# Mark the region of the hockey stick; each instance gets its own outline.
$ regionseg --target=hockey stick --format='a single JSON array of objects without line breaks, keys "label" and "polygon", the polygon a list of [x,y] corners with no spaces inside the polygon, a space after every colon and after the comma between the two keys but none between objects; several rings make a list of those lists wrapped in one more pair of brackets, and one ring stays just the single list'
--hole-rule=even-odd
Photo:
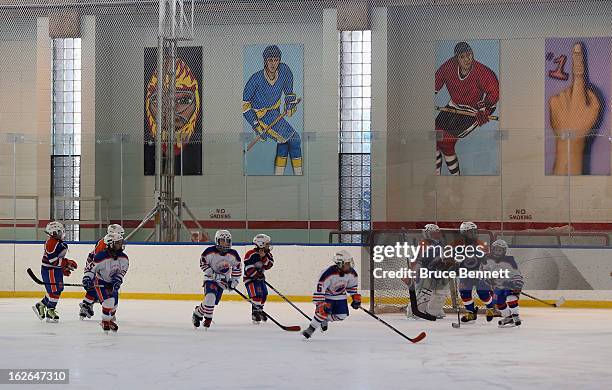
[{"label": "hockey stick", "polygon": [[[272,317],[269,314],[262,310],[267,317],[268,318],[278,326],[282,329],[286,331],[299,331],[301,330],[300,326],[287,326],[283,325],[278,322]],[[248,297],[235,288],[231,290],[235,291],[238,294],[244,299],[250,303],[253,307],[257,307],[257,304],[255,303]]]},{"label": "hockey stick", "polygon": [[428,313],[424,313],[422,312],[418,309],[416,293],[414,289],[415,288],[409,288],[409,294],[411,310],[414,315],[420,318],[431,321],[436,321],[436,317]]},{"label": "hockey stick", "polygon": [[[60,283],[48,283],[43,281],[38,278],[30,268],[28,268],[27,271],[28,275],[31,277],[34,282],[40,285],[47,285],[51,286],[54,285],[59,286],[80,287],[84,287],[83,284]],[[93,287],[101,287],[97,285]]]},{"label": "hockey stick", "polygon": [[[270,124],[266,126],[266,131],[271,128],[275,125],[289,113],[286,109],[282,114],[278,115]],[[250,142],[245,151],[245,153],[250,151],[254,146],[255,144],[261,140],[262,140],[262,137],[258,134],[255,139]],[[299,104],[301,102],[301,98],[298,98],[295,103],[295,105]]]},{"label": "hockey stick", "polygon": [[307,315],[294,304],[287,298],[274,287],[266,281],[265,280],[265,284],[278,294],[278,295],[293,307],[305,317],[309,320],[312,321],[312,318]]},{"label": "hockey stick", "polygon": [[460,328],[461,324],[460,317],[460,310],[458,302],[456,280],[454,279],[450,279],[449,283],[451,290],[451,300],[453,301],[453,305],[456,310],[457,316],[457,323],[453,323],[451,324],[453,328]]},{"label": "hockey stick", "polygon": [[560,307],[564,302],[565,304],[565,299],[564,297],[560,297],[557,301],[553,303],[549,303],[545,301],[534,296],[533,296],[521,291],[520,295],[521,294],[539,302],[548,306],[553,307]]},{"label": "hockey stick", "polygon": [[395,332],[404,338],[408,340],[413,343],[416,343],[422,340],[426,337],[426,333],[425,332],[421,332],[418,336],[414,338],[410,338],[383,320],[375,314],[361,306],[360,305],[360,309],[361,309],[369,315]]},{"label": "hockey stick", "polygon": [[[445,107],[435,106],[435,110],[443,112],[447,112],[455,114],[467,116],[476,117],[476,113],[471,111],[463,110],[455,108]],[[499,121],[499,116],[491,115],[489,115],[488,118],[490,120]]]}]

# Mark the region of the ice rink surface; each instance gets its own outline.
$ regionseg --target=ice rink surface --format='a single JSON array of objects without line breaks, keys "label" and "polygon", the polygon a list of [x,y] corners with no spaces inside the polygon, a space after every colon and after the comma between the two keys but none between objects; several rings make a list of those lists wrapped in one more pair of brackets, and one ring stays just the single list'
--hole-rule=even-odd
[{"label": "ice rink surface", "polygon": [[[429,336],[417,345],[409,343],[364,313],[351,310],[350,318],[340,323],[332,323],[326,333],[317,332],[308,342],[298,333],[284,332],[272,323],[253,325],[250,320],[250,304],[243,302],[223,302],[216,308],[213,326],[207,331],[194,329],[191,323],[191,314],[196,302],[122,300],[117,313],[119,329],[117,334],[104,334],[99,325],[100,306],[96,304],[96,318],[83,321],[78,320],[78,300],[64,299],[59,303],[60,324],[40,322],[30,309],[36,299],[0,299],[1,328],[0,337],[0,368],[70,368],[70,389],[381,389],[612,389],[612,310],[522,308],[522,328],[501,329],[479,317],[478,323],[455,329],[451,327],[452,315],[436,323],[408,320],[403,315],[384,315],[383,318],[413,338],[423,329]],[[308,322],[286,303],[270,303],[266,304],[266,310],[284,324],[305,326]],[[310,303],[299,303],[308,314],[314,309]],[[18,388],[50,389],[48,385],[24,386]]]}]

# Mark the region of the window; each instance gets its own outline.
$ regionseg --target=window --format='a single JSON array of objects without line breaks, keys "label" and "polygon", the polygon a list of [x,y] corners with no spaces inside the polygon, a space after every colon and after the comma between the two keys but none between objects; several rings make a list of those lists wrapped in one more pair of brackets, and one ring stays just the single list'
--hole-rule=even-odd
[{"label": "window", "polygon": [[[80,195],[81,115],[81,38],[62,38],[53,40],[53,77],[52,88],[53,92],[52,115],[51,191],[53,196],[52,209],[52,215],[59,220],[68,221],[78,221],[80,217],[80,205],[77,199]],[[67,223],[66,232],[67,239],[74,240],[79,240],[79,225]],[[55,202],[56,197],[65,197],[65,201]]]},{"label": "window", "polygon": [[[371,31],[342,31],[340,35],[340,76],[339,81],[340,135],[339,139],[340,205],[339,217],[341,230],[350,231],[366,231],[371,229],[371,161],[370,157],[371,145]],[[341,242],[362,242],[363,234],[347,234],[341,236]]]}]

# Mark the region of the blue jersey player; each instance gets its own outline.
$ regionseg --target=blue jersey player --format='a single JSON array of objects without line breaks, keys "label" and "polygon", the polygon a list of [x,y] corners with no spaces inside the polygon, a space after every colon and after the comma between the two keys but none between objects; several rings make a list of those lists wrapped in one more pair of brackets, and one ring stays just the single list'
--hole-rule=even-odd
[{"label": "blue jersey player", "polygon": [[59,317],[56,311],[56,307],[63,289],[63,276],[70,276],[71,272],[77,268],[77,264],[75,261],[65,258],[68,248],[68,244],[64,242],[65,234],[64,226],[60,222],[52,221],[46,225],[45,233],[49,236],[44,245],[44,251],[42,259],[41,272],[42,279],[45,283],[46,293],[45,297],[34,305],[33,309],[35,313],[40,320],[46,318],[47,322],[58,322]]},{"label": "blue jersey player", "polygon": [[284,111],[291,117],[297,109],[298,99],[293,90],[293,75],[288,65],[281,62],[281,51],[275,44],[265,48],[263,55],[264,68],[251,76],[244,87],[242,112],[245,119],[256,133],[264,140],[271,138],[277,143],[277,147],[274,168],[275,175],[283,175],[287,164],[288,157],[290,157],[294,175],[302,175],[302,161],[301,140],[299,135],[283,117],[270,127],[271,124],[281,116],[281,106],[284,99]]},{"label": "blue jersey player", "polygon": [[267,286],[265,280],[265,271],[273,267],[274,261],[271,251],[272,250],[271,239],[267,234],[257,234],[252,241],[256,246],[245,254],[244,269],[244,283],[250,298],[256,304],[252,306],[252,320],[254,324],[258,324],[262,321],[267,321],[267,317],[263,309],[268,293]]},{"label": "blue jersey player", "polygon": [[317,283],[316,291],[313,295],[313,301],[316,306],[314,317],[307,329],[301,333],[308,340],[318,327],[323,331],[327,330],[328,322],[333,321],[343,321],[349,314],[347,298],[347,294],[351,296],[352,300],[351,305],[355,310],[359,309],[361,305],[361,296],[358,292],[358,277],[356,272],[353,268],[353,258],[346,250],[340,250],[333,257],[334,265],[327,268],[322,272]]}]

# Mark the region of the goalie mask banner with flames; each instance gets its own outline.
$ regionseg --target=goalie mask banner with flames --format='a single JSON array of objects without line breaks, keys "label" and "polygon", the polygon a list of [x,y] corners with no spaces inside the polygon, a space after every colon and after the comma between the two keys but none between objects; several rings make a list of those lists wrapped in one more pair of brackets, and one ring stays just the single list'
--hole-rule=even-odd
[{"label": "goalie mask banner with flames", "polygon": [[[166,129],[161,130],[162,152],[164,157],[170,153],[174,155],[175,175],[202,175],[202,134],[201,111],[202,47],[177,47],[176,66],[175,134],[175,141],[172,146],[168,145],[168,134]],[[156,118],[158,100],[157,95],[158,80],[157,71],[157,48],[145,48],[144,53],[144,175],[155,175],[155,140],[159,133]]]}]

